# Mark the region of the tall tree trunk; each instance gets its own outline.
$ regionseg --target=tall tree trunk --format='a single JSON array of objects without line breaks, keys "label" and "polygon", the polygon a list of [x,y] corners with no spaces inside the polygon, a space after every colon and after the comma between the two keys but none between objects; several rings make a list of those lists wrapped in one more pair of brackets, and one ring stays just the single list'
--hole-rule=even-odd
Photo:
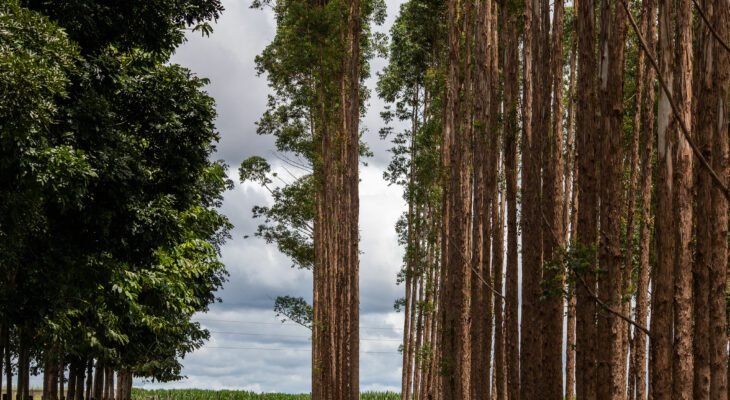
[{"label": "tall tree trunk", "polygon": [[540,195],[541,138],[537,135],[544,133],[541,122],[543,113],[539,70],[542,66],[539,51],[542,43],[540,39],[541,11],[541,0],[526,0],[525,5],[524,56],[523,101],[522,166],[523,199],[522,206],[522,243],[530,244],[523,247],[522,256],[522,297],[520,363],[521,367],[520,384],[520,398],[525,399],[533,399],[538,397],[541,383],[542,346],[541,317],[539,300],[541,296],[540,284],[542,277],[542,225]]},{"label": "tall tree trunk", "polygon": [[504,293],[503,287],[504,269],[504,230],[505,196],[504,189],[500,189],[499,194],[499,200],[495,199],[492,209],[496,211],[494,227],[494,232],[492,236],[493,241],[494,267],[494,285],[496,293],[494,293],[495,334],[494,347],[494,356],[493,367],[495,379],[495,386],[493,390],[494,395],[493,398],[497,400],[507,400],[505,345],[504,306],[504,299],[500,294]]},{"label": "tall tree trunk", "polygon": [[[651,395],[654,400],[669,400],[672,395],[672,344],[674,280],[675,236],[672,186],[673,158],[673,146],[670,127],[673,119],[668,98],[669,94],[662,90],[660,94],[657,123],[658,127],[658,153],[657,164],[658,170],[656,220],[656,235],[657,263],[653,279],[651,329],[652,334],[650,363],[651,383]],[[658,53],[660,65],[660,73],[671,90],[673,86],[672,55],[673,46],[672,39],[673,30],[672,17],[673,13],[672,0],[659,0],[659,42]]]},{"label": "tall tree trunk", "polygon": [[[547,293],[544,305],[539,308],[544,311],[543,368],[543,396],[547,399],[563,399],[564,394],[563,381],[563,363],[562,352],[563,344],[564,298],[563,294],[564,276],[562,268],[562,252],[565,234],[563,208],[565,201],[563,189],[563,32],[564,7],[563,0],[554,0],[551,52],[547,53],[550,24],[543,20],[542,27],[545,43],[541,46],[543,70],[547,69],[548,59],[550,65],[549,80],[542,83],[542,94],[546,99],[543,104],[544,109],[539,113],[550,115],[550,87],[552,91],[552,117],[540,117],[550,121],[551,125],[546,131],[543,166],[544,170],[542,204],[545,210],[541,213],[546,222],[543,235],[544,257],[546,265],[543,274],[543,290]],[[549,10],[543,5],[543,13],[549,14]]]},{"label": "tall tree trunk", "polygon": [[[602,41],[601,45],[602,59],[600,71],[600,94],[602,98],[601,135],[601,154],[600,233],[599,256],[602,270],[606,272],[599,281],[599,297],[614,310],[623,310],[624,266],[621,249],[623,200],[623,171],[621,167],[623,160],[623,79],[625,32],[625,16],[623,7],[616,2],[612,5],[605,0],[602,4]],[[623,343],[623,336],[626,331],[625,322],[606,310],[599,310],[599,339],[602,343],[599,361],[599,380],[606,383],[599,385],[598,397],[617,400],[625,398],[625,376],[626,360]]]},{"label": "tall tree trunk", "polygon": [[575,272],[576,288],[576,398],[583,400],[596,400],[597,377],[596,372],[596,307],[593,297],[596,285],[594,248],[597,240],[597,171],[596,160],[597,156],[595,130],[596,107],[595,74],[596,69],[594,0],[580,0],[578,4],[577,23],[578,51],[578,109],[582,111],[577,114],[576,148],[578,169],[578,177],[577,186],[579,203],[575,239],[578,255],[584,257],[587,268]]},{"label": "tall tree trunk", "polygon": [[[709,275],[710,285],[710,302],[709,307],[710,321],[710,367],[711,373],[710,398],[714,400],[728,400],[728,387],[727,309],[726,291],[728,256],[728,202],[720,188],[714,187],[712,193],[712,217],[707,222],[712,222],[712,261]],[[713,74],[714,89],[712,93],[713,102],[706,111],[716,109],[716,114],[713,119],[713,146],[712,167],[721,178],[724,184],[728,184],[729,165],[728,130],[728,94],[730,78],[730,53],[729,55],[715,39],[712,52],[716,57]],[[712,23],[720,37],[727,43],[730,39],[730,0],[712,0],[713,15]]]},{"label": "tall tree trunk", "polygon": [[507,32],[507,42],[505,47],[504,92],[505,125],[504,130],[504,165],[506,185],[507,231],[507,258],[505,292],[505,329],[506,339],[507,387],[509,400],[518,400],[520,392],[519,347],[520,342],[519,327],[519,290],[517,204],[517,145],[519,81],[518,74],[518,67],[519,57],[518,53],[519,43],[516,14],[511,7],[507,6],[502,8],[506,15],[504,28]]},{"label": "tall tree trunk", "polygon": [[359,399],[359,234],[358,227],[359,209],[358,188],[360,85],[360,40],[361,28],[359,0],[346,0],[344,4],[347,19],[340,33],[343,47],[339,77],[326,76],[322,79],[338,79],[340,86],[339,98],[330,101],[339,101],[339,108],[322,98],[318,106],[329,114],[332,108],[339,110],[334,117],[321,118],[323,125],[317,134],[315,141],[321,161],[315,167],[315,176],[317,180],[316,209],[314,240],[315,244],[315,271],[313,344],[312,395],[315,400],[337,399],[350,400]]},{"label": "tall tree trunk", "polygon": [[[710,271],[712,267],[712,238],[713,224],[707,222],[712,220],[712,188],[714,184],[709,174],[702,170],[700,165],[695,165],[697,186],[695,196],[695,232],[696,248],[693,269],[693,305],[694,309],[693,342],[694,363],[693,378],[693,395],[696,400],[709,400],[711,375],[710,364],[711,341],[710,302],[711,289],[710,278]],[[713,149],[713,127],[717,120],[716,112],[717,108],[713,101],[712,94],[715,63],[713,50],[715,39],[711,37],[708,27],[699,21],[695,65],[694,96],[697,100],[695,107],[698,117],[695,122],[695,140],[702,154],[708,162],[712,163]],[[714,12],[713,7],[708,7],[710,1],[704,0],[700,3],[706,15],[711,18]]]},{"label": "tall tree trunk", "polygon": [[[465,115],[471,111],[473,102],[473,119],[481,122],[474,127],[473,144],[473,214],[471,244],[471,277],[470,312],[471,326],[470,334],[471,360],[470,395],[472,399],[487,398],[490,389],[489,358],[492,349],[488,347],[488,326],[491,326],[490,297],[482,281],[490,277],[490,210],[491,206],[489,188],[491,187],[489,166],[493,155],[490,149],[492,134],[489,130],[491,126],[490,103],[490,78],[489,67],[490,57],[489,50],[490,44],[491,0],[478,1],[476,10],[471,9],[472,2],[465,2],[464,15],[466,29],[465,50],[465,57],[467,64],[464,88],[465,105],[462,118],[471,119]],[[474,64],[471,60],[472,47],[474,47]],[[474,87],[472,94],[471,81]]]},{"label": "tall tree trunk", "polygon": [[[655,94],[654,85],[656,73],[646,55],[642,66],[644,74],[644,88],[645,94],[642,99],[641,126],[641,141],[643,150],[641,156],[641,212],[639,246],[639,269],[638,274],[635,317],[637,322],[644,326],[648,326],[647,321],[649,304],[650,252],[650,246],[652,222],[652,189],[653,167],[654,131],[654,116]],[[634,374],[633,380],[636,400],[647,400],[647,355],[646,350],[647,336],[635,330],[632,356],[634,364],[633,370]],[[642,21],[643,35],[651,52],[650,57],[655,58],[656,34],[656,4],[654,0],[643,0]]]},{"label": "tall tree trunk", "polygon": [[[564,188],[565,197],[563,213],[564,223],[565,243],[574,240],[577,214],[577,189],[576,185],[577,177],[575,142],[575,115],[576,111],[575,100],[577,69],[577,30],[574,26],[571,44],[569,85],[568,90],[568,104],[567,131],[565,172],[564,176],[565,184]],[[575,364],[576,318],[575,305],[576,301],[575,288],[575,281],[572,271],[567,270],[568,277],[566,281],[567,299],[566,343],[565,388],[565,399],[570,400],[575,399]],[[570,194],[570,200],[567,199]]]},{"label": "tall tree trunk", "polygon": [[449,54],[443,140],[443,166],[445,174],[442,245],[443,273],[440,307],[440,321],[441,336],[439,340],[439,355],[441,370],[440,384],[442,393],[442,400],[468,400],[470,395],[469,368],[469,285],[468,235],[470,222],[467,216],[466,196],[470,193],[465,189],[469,188],[465,154],[468,150],[470,139],[467,134],[461,111],[461,93],[462,80],[459,72],[463,63],[460,43],[463,32],[460,27],[458,4],[451,1],[448,5],[448,32]]},{"label": "tall tree trunk", "polygon": [[[692,265],[693,261],[692,236],[692,223],[693,159],[692,151],[679,126],[679,121],[675,120],[672,129],[672,135],[675,141],[673,188],[674,199],[676,256],[674,262],[674,319],[673,386],[673,400],[692,400],[693,396],[692,307]],[[679,0],[677,4],[676,46],[674,70],[674,97],[685,126],[692,128],[692,0]]]}]

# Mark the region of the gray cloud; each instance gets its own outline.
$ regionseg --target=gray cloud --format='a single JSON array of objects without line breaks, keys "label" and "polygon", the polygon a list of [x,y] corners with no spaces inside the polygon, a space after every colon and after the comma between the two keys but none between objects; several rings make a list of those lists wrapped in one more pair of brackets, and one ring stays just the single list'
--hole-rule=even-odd
[{"label": "gray cloud", "polygon": [[[309,330],[289,322],[281,324],[272,311],[273,298],[279,295],[301,296],[311,300],[312,272],[290,268],[291,262],[272,245],[252,236],[259,221],[251,219],[251,206],[268,204],[271,200],[267,192],[253,184],[236,183],[235,188],[226,194],[223,211],[235,225],[232,239],[222,249],[223,259],[230,273],[230,279],[220,293],[223,303],[212,306],[210,312],[196,318],[213,333],[211,341],[183,361],[186,380],[165,384],[137,382],[144,387],[242,389],[257,391],[309,392],[311,367]],[[394,224],[404,209],[401,188],[387,186],[381,175],[390,158],[389,143],[379,139],[378,132],[382,124],[380,113],[385,105],[373,94],[363,125],[367,132],[364,138],[375,154],[361,171],[360,201],[361,259],[361,385],[364,390],[398,390],[400,386],[401,355],[397,351],[402,334],[403,316],[393,311],[393,300],[403,295],[403,288],[394,284],[401,265],[403,250],[397,246]],[[255,75],[254,58],[274,36],[275,24],[270,11],[250,10],[247,2],[224,0],[226,10],[209,39],[191,35],[188,42],[178,50],[172,60],[211,80],[207,90],[216,100],[218,112],[217,126],[222,136],[216,157],[223,159],[231,166],[230,177],[237,182],[237,165],[251,154],[265,156],[277,169],[282,163],[273,156],[274,146],[272,138],[255,135],[255,123],[264,111],[268,89],[265,78]],[[388,2],[389,21],[378,30],[388,31],[402,0]],[[385,65],[385,60],[373,60],[373,75]],[[375,81],[372,77],[366,84],[374,90]]]}]

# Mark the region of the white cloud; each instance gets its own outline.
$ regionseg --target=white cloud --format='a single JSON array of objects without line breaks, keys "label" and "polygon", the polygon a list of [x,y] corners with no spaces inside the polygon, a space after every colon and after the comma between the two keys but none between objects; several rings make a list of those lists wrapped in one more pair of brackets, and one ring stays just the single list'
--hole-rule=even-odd
[{"label": "white cloud", "polygon": [[[232,238],[222,249],[224,261],[230,273],[230,280],[219,294],[224,302],[213,306],[208,314],[198,316],[198,320],[212,332],[212,339],[206,346],[183,359],[185,380],[166,384],[137,383],[146,387],[240,389],[258,392],[308,392],[310,388],[311,366],[309,331],[297,325],[278,321],[272,311],[273,299],[279,295],[295,295],[311,299],[311,272],[291,269],[291,262],[274,247],[252,236],[259,222],[251,218],[251,206],[266,204],[271,201],[267,192],[254,184],[238,184],[226,194],[223,211],[235,225]],[[381,176],[390,156],[386,150],[391,146],[377,138],[383,104],[374,94],[362,126],[368,130],[364,139],[376,154],[360,172],[361,290],[361,384],[363,390],[400,390],[401,356],[397,351],[402,333],[403,315],[393,312],[393,301],[402,295],[403,289],[394,283],[401,265],[403,250],[397,246],[394,224],[404,209],[401,187],[389,187]],[[212,79],[207,91],[216,99],[218,112],[217,125],[222,137],[217,156],[229,162],[231,178],[237,181],[237,167],[241,160],[252,155],[265,156],[278,169],[281,163],[272,157],[274,146],[272,138],[255,135],[255,123],[264,110],[268,89],[265,78],[256,76],[254,59],[272,38],[276,30],[272,12],[248,9],[249,2],[224,0],[226,10],[210,38],[201,38],[196,34],[173,56],[173,61],[189,68],[198,75]],[[401,1],[388,3],[388,26],[393,20]],[[384,60],[374,60],[373,69],[381,69]],[[366,84],[374,89],[374,78]]]}]

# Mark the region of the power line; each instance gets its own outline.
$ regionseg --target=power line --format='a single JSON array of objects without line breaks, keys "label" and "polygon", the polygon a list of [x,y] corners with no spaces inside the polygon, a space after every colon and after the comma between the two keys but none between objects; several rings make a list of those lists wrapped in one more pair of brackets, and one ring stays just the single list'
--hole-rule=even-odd
[{"label": "power line", "polygon": [[[240,347],[218,346],[205,346],[204,349],[217,349],[240,350],[254,350],[277,351],[303,351],[310,352],[312,349],[292,348],[272,348],[250,347]],[[400,353],[397,351],[360,351],[360,353],[373,354],[389,354]]]},{"label": "power line", "polygon": [[[299,338],[309,338],[309,336],[297,335],[286,335],[276,334],[260,333],[238,332],[212,331],[209,333],[219,334],[223,334],[245,336],[259,336],[276,337]],[[360,338],[361,341],[382,341],[401,342],[401,339],[373,338]]]},{"label": "power line", "polygon": [[[195,321],[205,322],[207,321],[222,322],[237,323],[241,324],[264,325],[282,325],[283,323],[268,322],[256,321],[247,321],[237,320],[221,319],[203,318],[199,318]],[[402,328],[392,327],[376,327],[360,326],[360,329],[384,330],[397,331],[402,331]],[[298,324],[293,326],[299,326]]]}]

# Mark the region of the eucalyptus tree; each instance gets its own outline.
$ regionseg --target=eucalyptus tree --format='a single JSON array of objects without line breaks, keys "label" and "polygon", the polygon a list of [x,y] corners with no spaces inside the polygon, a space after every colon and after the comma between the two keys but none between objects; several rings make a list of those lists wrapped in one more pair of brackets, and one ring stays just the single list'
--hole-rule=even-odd
[{"label": "eucalyptus tree", "polygon": [[[445,4],[439,1],[413,0],[402,5],[392,28],[387,65],[379,76],[377,94],[389,104],[381,114],[386,125],[381,131],[381,138],[392,141],[392,159],[384,174],[386,181],[403,187],[408,209],[396,225],[400,244],[405,247],[404,262],[397,283],[405,283],[405,297],[396,303],[398,309],[402,303],[405,314],[403,344],[402,397],[420,399],[435,395],[437,391],[434,384],[438,368],[436,352],[437,311],[440,276],[440,229],[441,201],[440,156],[445,46],[442,35],[445,31]],[[394,124],[407,124],[406,128],[395,131]]]},{"label": "eucalyptus tree", "polygon": [[276,17],[277,31],[275,38],[257,59],[258,70],[266,74],[273,92],[259,128],[277,136],[277,145],[300,152],[312,164],[315,209],[313,228],[314,264],[312,391],[314,398],[357,398],[359,391],[359,332],[358,191],[358,168],[360,149],[359,121],[368,91],[361,90],[362,80],[368,76],[368,62],[374,48],[370,28],[371,23],[381,23],[384,17],[384,3],[376,1],[335,0],[319,3],[307,3],[288,1],[255,1],[253,7],[272,6]]}]

